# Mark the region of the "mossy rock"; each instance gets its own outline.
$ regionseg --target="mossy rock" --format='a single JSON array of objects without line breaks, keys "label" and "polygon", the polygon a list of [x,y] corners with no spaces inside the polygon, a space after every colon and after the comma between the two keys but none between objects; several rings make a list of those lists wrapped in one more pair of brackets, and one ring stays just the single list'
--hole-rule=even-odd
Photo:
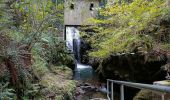
[{"label": "mossy rock", "polygon": [[38,56],[34,56],[35,62],[33,63],[32,70],[36,77],[38,77],[40,80],[42,76],[43,77],[46,73],[49,73],[49,71],[46,65],[46,63],[42,58]]},{"label": "mossy rock", "polygon": [[55,67],[54,69],[53,67],[53,72],[45,74],[42,78],[40,84],[42,84],[45,88],[46,86],[46,89],[44,95],[45,93],[47,98],[48,96],[49,95],[54,94],[56,100],[65,100],[65,99],[69,100],[73,100],[74,98],[74,94],[76,90],[76,81],[72,80],[71,79],[73,74],[71,70],[72,69],[67,68],[63,69],[62,67]]},{"label": "mossy rock", "polygon": [[54,66],[50,67],[51,71],[55,74],[59,75],[64,78],[67,79],[72,79],[73,77],[73,73],[71,69],[66,66]]},{"label": "mossy rock", "polygon": [[170,86],[170,80],[165,80],[161,81],[157,81],[153,83],[156,84],[166,86]]},{"label": "mossy rock", "polygon": [[140,91],[139,90],[139,94],[138,92],[137,95],[132,99],[135,100],[152,100],[152,95],[153,97],[152,92],[153,91],[146,90],[144,89]]}]

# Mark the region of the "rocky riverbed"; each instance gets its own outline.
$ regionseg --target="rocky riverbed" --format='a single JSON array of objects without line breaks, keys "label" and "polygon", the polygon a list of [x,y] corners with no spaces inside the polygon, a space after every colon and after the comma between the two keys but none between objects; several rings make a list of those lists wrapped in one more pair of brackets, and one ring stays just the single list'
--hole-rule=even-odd
[{"label": "rocky riverbed", "polygon": [[79,81],[79,83],[77,85],[76,94],[75,98],[77,99],[75,100],[107,100],[106,91],[105,84],[103,83],[96,82],[95,80],[92,80],[88,81]]}]

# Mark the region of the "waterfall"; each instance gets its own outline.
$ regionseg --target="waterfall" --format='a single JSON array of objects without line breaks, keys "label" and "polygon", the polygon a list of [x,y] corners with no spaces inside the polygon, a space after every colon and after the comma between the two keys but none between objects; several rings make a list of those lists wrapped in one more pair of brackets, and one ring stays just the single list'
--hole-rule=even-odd
[{"label": "waterfall", "polygon": [[73,27],[66,27],[66,44],[69,50],[73,53],[74,53],[75,57],[78,63],[79,62],[80,63],[81,62],[80,55],[80,49],[81,43],[79,31],[77,28]]},{"label": "waterfall", "polygon": [[[76,64],[74,70],[74,79],[79,81],[83,83],[88,83],[89,80],[91,80],[95,82],[96,80],[97,82],[96,78],[97,78],[94,71],[90,65],[82,64],[81,61],[81,54],[80,50],[81,46],[84,46],[82,45],[81,44],[80,33],[78,29],[75,27],[66,27],[66,45],[71,52],[74,53],[75,58],[76,62]],[[89,90],[90,91],[90,95],[86,94],[83,94],[84,97],[81,99],[79,100],[83,100],[88,97],[90,100],[89,96],[94,96],[92,95],[96,93],[96,90],[93,94],[92,90]],[[105,86],[103,86],[99,88],[98,91],[105,92],[106,92],[106,90]],[[90,86],[91,89],[96,86],[92,86],[90,85],[86,87],[89,89]]]},{"label": "waterfall", "polygon": [[71,52],[74,53],[76,61],[75,71],[74,76],[74,78],[78,80],[82,80],[92,78],[93,74],[93,70],[91,66],[87,65],[81,64],[81,60],[80,53],[81,55],[80,50],[81,46],[80,31],[75,27],[66,27],[66,45]]}]

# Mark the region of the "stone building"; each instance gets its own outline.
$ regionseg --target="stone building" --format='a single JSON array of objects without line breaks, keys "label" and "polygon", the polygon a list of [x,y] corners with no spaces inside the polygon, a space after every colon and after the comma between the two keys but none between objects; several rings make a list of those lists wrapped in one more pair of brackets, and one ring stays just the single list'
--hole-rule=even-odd
[{"label": "stone building", "polygon": [[85,22],[88,18],[95,17],[97,14],[97,10],[95,9],[99,7],[99,0],[66,0],[65,3],[64,18],[64,24],[65,26],[70,25],[74,26],[78,25],[82,25],[86,24],[87,25]]},{"label": "stone building", "polygon": [[75,59],[76,57],[77,62],[81,62],[81,50],[80,50],[82,46],[82,42],[80,38],[80,32],[78,28],[79,27],[81,27],[83,25],[92,25],[86,22],[90,18],[96,17],[98,14],[97,7],[98,9],[101,3],[100,0],[65,0],[64,7],[64,24],[65,28],[64,35],[64,39],[66,40],[66,44],[69,50],[75,54]]}]

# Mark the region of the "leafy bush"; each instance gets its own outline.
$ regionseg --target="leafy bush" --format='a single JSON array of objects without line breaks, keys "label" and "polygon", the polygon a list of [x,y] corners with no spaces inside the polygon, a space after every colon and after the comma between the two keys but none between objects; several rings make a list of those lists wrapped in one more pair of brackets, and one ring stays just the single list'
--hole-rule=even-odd
[{"label": "leafy bush", "polygon": [[34,99],[40,97],[41,97],[41,96],[40,92],[41,88],[39,84],[30,84],[30,86],[26,89],[28,90],[24,91],[24,96],[21,98],[24,100],[30,100],[30,98]]},{"label": "leafy bush", "polygon": [[72,57],[70,53],[69,55],[69,52],[66,47],[65,43],[62,38],[59,37],[54,34],[50,33],[45,33],[47,34],[43,34],[39,43],[37,43],[37,47],[39,44],[38,51],[40,56],[41,54],[41,57],[45,59],[49,64],[60,65],[68,65],[72,64],[74,60],[73,59],[73,55]]},{"label": "leafy bush", "polygon": [[[27,96],[34,93],[31,92],[35,92],[33,88],[34,87],[29,87],[32,85],[32,81],[36,81],[37,83],[37,80],[32,80],[32,70],[30,70],[30,66],[32,65],[32,55],[31,50],[39,49],[46,50],[46,52],[40,51],[41,53],[40,52],[41,57],[35,53],[34,57],[36,61],[34,63],[32,67],[33,69],[33,74],[35,74],[40,77],[44,75],[44,73],[48,72],[49,71],[46,66],[47,66],[47,60],[48,62],[53,58],[50,58],[51,52],[55,51],[48,52],[48,50],[43,48],[44,41],[41,41],[42,34],[46,32],[58,33],[62,31],[63,25],[63,7],[64,9],[63,3],[57,4],[56,6],[56,3],[51,1],[52,0],[39,2],[39,0],[22,0],[18,1],[14,0],[1,0],[0,3],[0,43],[0,63],[5,63],[6,64],[6,68],[10,74],[7,74],[11,80],[11,81],[10,85],[14,85],[13,86],[16,91],[18,99],[21,99],[22,96]],[[40,46],[36,48],[35,44],[40,44]],[[53,42],[49,42],[50,46],[55,46],[51,44]],[[6,78],[2,78],[2,80],[7,80]],[[2,38],[2,36],[5,36],[5,39]],[[9,78],[7,76],[3,76],[1,77],[5,77]],[[58,57],[62,57],[64,56],[60,56]],[[66,60],[62,60],[62,62],[64,61]],[[0,69],[2,69],[1,65]],[[62,55],[62,53],[59,54]],[[47,55],[42,55],[45,54]],[[59,55],[54,55],[57,56]],[[66,58],[61,58],[64,59]]]},{"label": "leafy bush", "polygon": [[[131,3],[127,2],[122,2],[121,4],[117,2],[113,5],[109,5],[99,11],[99,15],[103,17],[90,19],[88,20],[94,23],[93,29],[96,31],[95,34],[88,36],[89,37],[88,42],[89,40],[92,45],[93,51],[89,53],[90,56],[100,58],[106,58],[113,54],[120,53],[130,53],[134,52],[139,51],[139,53],[146,55],[153,50],[155,46],[156,46],[160,43],[164,42],[165,39],[168,39],[168,37],[164,36],[164,33],[159,30],[164,28],[162,27],[161,26],[161,18],[164,14],[167,19],[167,14],[165,14],[165,10],[166,8],[165,4],[165,0],[133,0]],[[161,38],[159,38],[163,36],[162,35],[165,37]]]}]

